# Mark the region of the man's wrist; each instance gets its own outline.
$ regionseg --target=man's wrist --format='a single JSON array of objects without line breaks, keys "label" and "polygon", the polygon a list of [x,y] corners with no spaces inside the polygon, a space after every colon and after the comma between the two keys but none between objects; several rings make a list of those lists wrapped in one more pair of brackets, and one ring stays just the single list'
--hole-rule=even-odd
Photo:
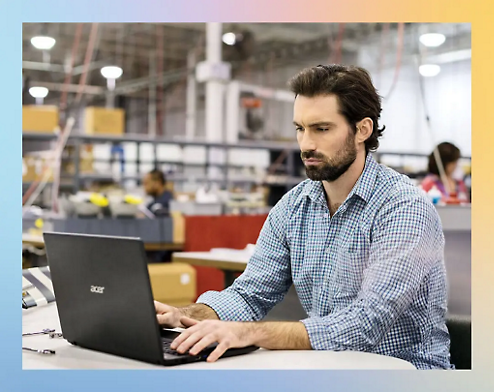
[{"label": "man's wrist", "polygon": [[241,340],[247,345],[253,345],[268,349],[301,349],[308,350],[312,349],[309,336],[303,323],[299,322],[283,322],[269,321],[267,322],[239,322]]},{"label": "man's wrist", "polygon": [[198,320],[215,319],[219,319],[219,317],[215,311],[210,307],[204,304],[199,303],[195,303],[185,307],[177,308],[181,315],[190,318]]},{"label": "man's wrist", "polygon": [[260,327],[259,329],[260,324],[256,322],[236,322],[240,331],[240,335],[242,340],[248,345],[252,345],[259,346],[261,340],[260,335]]},{"label": "man's wrist", "polygon": [[187,307],[178,307],[176,308],[181,315],[181,316],[188,317],[189,317],[189,313],[187,309]]}]

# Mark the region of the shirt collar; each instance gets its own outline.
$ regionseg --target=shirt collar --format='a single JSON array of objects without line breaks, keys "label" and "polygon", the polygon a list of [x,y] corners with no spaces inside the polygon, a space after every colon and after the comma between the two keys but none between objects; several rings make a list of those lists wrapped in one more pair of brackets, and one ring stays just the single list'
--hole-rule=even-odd
[{"label": "shirt collar", "polygon": [[349,199],[354,194],[358,196],[363,199],[366,203],[369,202],[374,190],[377,176],[378,168],[378,164],[373,157],[371,153],[368,153],[366,159],[365,167],[359,179],[350,193],[348,197]]}]

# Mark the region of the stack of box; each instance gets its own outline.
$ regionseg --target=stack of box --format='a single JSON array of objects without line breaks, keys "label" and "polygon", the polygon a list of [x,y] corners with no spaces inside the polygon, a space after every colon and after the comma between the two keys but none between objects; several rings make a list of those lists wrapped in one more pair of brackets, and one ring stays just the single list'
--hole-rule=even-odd
[{"label": "stack of box", "polygon": [[125,114],[123,109],[117,108],[89,107],[85,109],[85,114],[84,129],[86,134],[93,135],[112,135],[119,136],[125,134]]},{"label": "stack of box", "polygon": [[[94,173],[94,168],[93,166],[94,162],[93,145],[83,145],[80,150],[79,163],[79,172],[83,174],[87,174]],[[66,146],[64,152],[62,169],[62,173],[74,175],[75,173],[75,169],[74,160],[75,150],[74,146]]]},{"label": "stack of box", "polygon": [[43,153],[36,153],[26,154],[23,158],[23,176],[22,178],[23,182],[32,182],[37,180],[41,181],[43,176],[43,170],[47,165],[47,172],[49,172],[48,183],[53,181],[52,154],[51,150]]},{"label": "stack of box", "polygon": [[28,132],[53,133],[58,128],[59,118],[59,114],[58,107],[46,105],[24,105],[22,109],[23,117],[23,123],[22,127],[23,131]]}]

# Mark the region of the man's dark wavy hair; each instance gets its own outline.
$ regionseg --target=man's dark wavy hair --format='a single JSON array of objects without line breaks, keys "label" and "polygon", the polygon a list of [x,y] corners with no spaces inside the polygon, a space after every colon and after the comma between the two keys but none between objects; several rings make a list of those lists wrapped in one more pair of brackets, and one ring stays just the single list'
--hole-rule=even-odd
[{"label": "man's dark wavy hair", "polygon": [[310,97],[325,95],[335,95],[339,105],[339,111],[346,119],[356,133],[356,124],[363,119],[367,117],[371,118],[373,122],[373,131],[371,135],[365,142],[366,152],[378,150],[379,144],[379,137],[381,137],[385,127],[379,128],[378,123],[382,109],[381,104],[381,98],[374,87],[369,72],[362,68],[354,66],[334,65],[321,65],[304,69],[289,81],[289,86],[291,90],[296,96],[300,95]]}]

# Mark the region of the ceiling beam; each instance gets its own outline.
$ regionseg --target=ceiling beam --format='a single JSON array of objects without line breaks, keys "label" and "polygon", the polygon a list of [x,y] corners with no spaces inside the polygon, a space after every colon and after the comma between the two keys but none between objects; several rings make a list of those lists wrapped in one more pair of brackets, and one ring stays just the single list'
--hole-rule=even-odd
[{"label": "ceiling beam", "polygon": [[[65,65],[48,63],[27,61],[23,61],[22,65],[23,69],[41,71],[53,72],[62,73],[67,73]],[[98,61],[91,63],[88,67],[88,72],[102,67],[107,64],[106,62]],[[72,76],[76,76],[82,74],[84,71],[84,65],[80,65],[74,67],[72,71]]]},{"label": "ceiling beam", "polygon": [[[33,81],[29,84],[37,86],[45,87],[53,91],[63,91],[65,90],[70,93],[78,93],[81,88],[78,84],[71,84],[57,83],[41,81]],[[86,85],[82,87],[82,91],[82,92],[86,94],[95,95],[102,95],[106,93],[107,89],[99,86],[94,86]]]}]

